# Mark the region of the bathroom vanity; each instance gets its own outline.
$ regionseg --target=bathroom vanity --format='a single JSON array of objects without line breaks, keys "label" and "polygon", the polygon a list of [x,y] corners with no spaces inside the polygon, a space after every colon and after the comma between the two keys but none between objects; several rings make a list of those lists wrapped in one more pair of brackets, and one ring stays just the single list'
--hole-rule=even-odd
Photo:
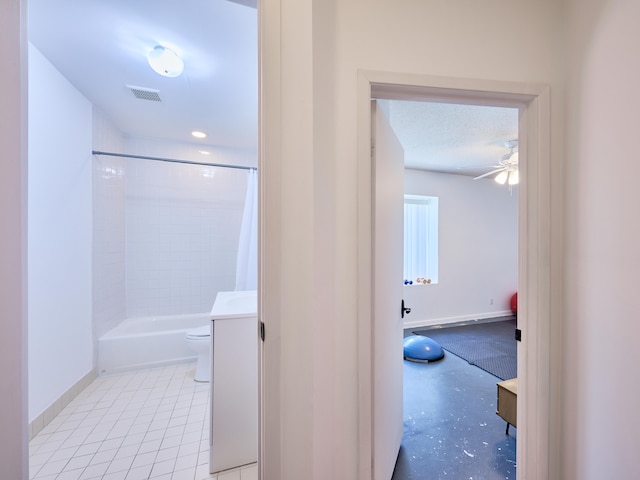
[{"label": "bathroom vanity", "polygon": [[258,424],[258,350],[257,297],[255,291],[218,292],[211,312],[212,330],[212,356],[210,451],[210,472],[214,473],[257,462]]}]

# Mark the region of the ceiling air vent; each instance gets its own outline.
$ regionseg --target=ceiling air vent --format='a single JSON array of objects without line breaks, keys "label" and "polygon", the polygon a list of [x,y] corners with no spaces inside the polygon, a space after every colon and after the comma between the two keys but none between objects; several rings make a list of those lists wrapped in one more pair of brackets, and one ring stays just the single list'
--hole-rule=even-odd
[{"label": "ceiling air vent", "polygon": [[140,99],[160,102],[161,100],[159,94],[159,90],[135,86],[127,85],[125,87],[129,88],[135,97]]}]

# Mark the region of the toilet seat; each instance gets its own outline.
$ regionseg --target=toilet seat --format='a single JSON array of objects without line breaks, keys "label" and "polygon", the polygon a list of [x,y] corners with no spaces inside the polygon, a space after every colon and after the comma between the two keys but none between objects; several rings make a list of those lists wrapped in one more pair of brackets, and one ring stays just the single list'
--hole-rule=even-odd
[{"label": "toilet seat", "polygon": [[186,332],[186,338],[189,339],[198,340],[207,338],[211,336],[211,327],[207,325],[200,327],[190,330]]}]

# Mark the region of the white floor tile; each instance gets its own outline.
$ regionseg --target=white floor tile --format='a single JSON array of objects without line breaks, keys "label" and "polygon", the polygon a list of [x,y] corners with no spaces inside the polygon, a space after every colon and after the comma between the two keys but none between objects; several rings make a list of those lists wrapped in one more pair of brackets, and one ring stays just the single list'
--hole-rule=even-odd
[{"label": "white floor tile", "polygon": [[126,477],[128,473],[128,471],[121,471],[123,472],[119,472],[105,475],[103,477],[99,477],[103,480],[125,480]]},{"label": "white floor tile", "polygon": [[248,467],[243,467],[240,472],[240,474],[241,480],[257,480],[258,478],[258,471],[257,466],[258,465],[254,464]]},{"label": "white floor tile", "polygon": [[109,463],[101,463],[103,464],[91,465],[87,466],[84,471],[78,480],[88,480],[98,478],[102,478],[106,472],[108,467],[109,467]]},{"label": "white floor tile", "polygon": [[191,467],[191,468],[180,470],[174,471],[173,475],[171,476],[171,480],[194,480],[195,476],[195,467]]},{"label": "white floor tile", "polygon": [[81,469],[77,469],[69,471],[64,471],[57,476],[55,480],[78,480],[82,474],[84,469],[82,467]]},{"label": "white floor tile", "polygon": [[39,452],[29,457],[29,464],[32,469],[35,467],[44,465],[51,457],[56,451],[51,451],[49,452],[39,453]]},{"label": "white floor tile", "polygon": [[167,460],[154,463],[152,467],[151,474],[150,478],[153,478],[157,476],[168,474],[173,472],[175,463],[175,459]]},{"label": "white floor tile", "polygon": [[241,473],[240,469],[235,469],[237,470],[233,470],[219,473],[217,477],[217,480],[241,480]]},{"label": "white floor tile", "polygon": [[160,462],[164,461],[171,460],[175,461],[178,455],[179,451],[179,446],[173,446],[175,447],[163,448],[157,452],[159,453],[156,458],[156,462]]},{"label": "white floor tile", "polygon": [[141,466],[152,465],[155,461],[157,454],[157,450],[153,451],[136,455],[132,463],[131,468],[136,468]]},{"label": "white floor tile", "polygon": [[118,450],[114,449],[110,449],[112,450],[107,450],[98,452],[94,454],[90,460],[89,464],[94,465],[113,461]]},{"label": "white floor tile", "polygon": [[94,443],[84,444],[78,447],[78,450],[76,451],[76,455],[83,456],[81,455],[86,455],[96,453],[101,445],[99,441]]},{"label": "white floor tile", "polygon": [[177,471],[193,467],[195,468],[198,464],[198,454],[191,454],[193,455],[181,456],[177,456],[176,463],[174,469]]},{"label": "white floor tile", "polygon": [[130,469],[124,480],[149,480],[152,467],[152,463],[148,465],[142,466]]},{"label": "white floor tile", "polygon": [[128,457],[114,460],[110,463],[105,473],[114,473],[128,470],[131,466],[135,457]]},{"label": "white floor tile", "polygon": [[38,480],[257,480],[257,468],[247,467],[213,475],[208,472],[209,446],[209,385],[193,382],[194,365],[184,364],[121,374],[98,377],[30,442],[30,479]]},{"label": "white floor tile", "polygon": [[80,456],[71,458],[65,467],[63,471],[70,471],[79,469],[83,469],[88,466],[94,455],[86,455],[84,456]]}]

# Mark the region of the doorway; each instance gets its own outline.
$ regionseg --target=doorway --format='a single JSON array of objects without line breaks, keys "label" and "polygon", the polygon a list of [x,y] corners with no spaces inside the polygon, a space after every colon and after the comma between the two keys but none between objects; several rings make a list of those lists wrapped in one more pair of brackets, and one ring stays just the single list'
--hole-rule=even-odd
[{"label": "doorway", "polygon": [[[549,361],[547,315],[549,292],[548,271],[543,253],[549,247],[549,216],[545,214],[549,199],[549,92],[547,87],[523,85],[513,83],[369,72],[359,72],[359,114],[361,128],[359,132],[360,204],[359,230],[360,244],[359,268],[364,285],[359,294],[360,361],[361,392],[372,392],[378,373],[374,368],[376,312],[371,302],[375,295],[373,285],[385,280],[372,276],[373,248],[375,237],[371,219],[375,216],[373,174],[375,167],[372,163],[370,153],[372,141],[370,99],[404,99],[514,107],[519,109],[519,144],[521,165],[518,240],[519,327],[522,331],[522,341],[519,345],[518,356],[520,394],[518,398],[518,423],[521,433],[517,446],[518,478],[533,477],[538,468],[547,462],[544,446],[528,439],[543,437],[548,430],[549,399],[544,393],[548,391],[549,376],[546,367]],[[368,398],[361,396],[360,422],[370,427],[361,429],[362,452],[360,465],[370,465],[380,439],[376,437],[383,433],[375,429],[376,408],[379,403],[372,393]],[[361,480],[372,478],[373,471],[363,468]],[[398,452],[388,452],[394,459]]]},{"label": "doorway", "polygon": [[[506,436],[504,422],[496,414],[496,382],[517,377],[516,366],[517,343],[514,338],[515,320],[509,305],[510,297],[517,288],[517,221],[518,187],[514,180],[501,184],[495,179],[498,162],[511,153],[507,144],[518,138],[518,109],[477,105],[389,100],[379,102],[388,104],[388,120],[404,150],[404,187],[405,203],[403,299],[411,311],[403,320],[405,342],[416,340],[418,335],[432,338],[447,350],[443,360],[425,363],[405,361],[403,371],[403,411],[404,429],[400,452],[393,474],[393,480],[417,477],[439,478],[445,474],[457,478],[515,478],[515,429]],[[438,268],[443,270],[443,280],[439,281]]]},{"label": "doorway", "polygon": [[[128,266],[124,253],[128,241],[133,237],[125,226],[128,215],[123,214],[123,207],[127,201],[125,190],[122,183],[125,168],[124,162],[131,171],[136,170],[141,174],[138,178],[148,185],[151,178],[158,180],[163,177],[174,184],[161,186],[157,182],[153,188],[170,196],[172,204],[157,206],[166,202],[164,198],[154,204],[147,201],[151,197],[146,195],[142,202],[151,207],[156,213],[149,211],[138,219],[132,219],[135,224],[144,218],[150,219],[160,214],[166,217],[169,212],[180,225],[165,229],[166,222],[162,227],[165,231],[159,236],[164,238],[162,241],[167,247],[182,245],[171,259],[164,252],[158,256],[177,267],[190,269],[189,275],[181,275],[176,269],[166,276],[149,275],[152,281],[146,285],[156,288],[153,283],[160,279],[168,287],[149,303],[154,309],[164,303],[161,308],[175,308],[180,310],[180,320],[184,319],[182,314],[188,314],[188,310],[196,310],[206,314],[204,322],[196,326],[207,326],[211,324],[209,315],[217,291],[234,290],[235,265],[233,263],[237,243],[230,235],[227,237],[222,236],[233,230],[235,236],[241,230],[242,209],[245,200],[241,193],[247,182],[241,170],[220,168],[220,164],[237,168],[238,165],[255,167],[255,165],[246,165],[246,157],[256,163],[255,145],[252,151],[249,147],[243,156],[239,150],[240,137],[246,138],[244,135],[231,135],[228,130],[222,133],[222,128],[214,128],[209,122],[208,127],[203,126],[204,121],[200,115],[197,119],[188,114],[190,124],[184,124],[179,128],[175,126],[169,128],[171,135],[184,135],[183,141],[170,136],[167,132],[159,133],[160,125],[152,125],[152,121],[133,121],[140,126],[151,127],[156,132],[146,133],[139,131],[135,134],[126,130],[126,127],[131,125],[129,122],[140,115],[142,109],[155,109],[154,122],[162,123],[163,128],[167,127],[167,120],[177,120],[177,115],[168,115],[163,108],[178,104],[185,109],[189,103],[196,109],[213,112],[220,109],[210,108],[211,90],[200,95],[195,102],[178,102],[178,86],[188,84],[190,91],[195,91],[195,80],[203,77],[203,71],[212,71],[213,62],[193,52],[199,50],[201,52],[209,48],[189,48],[193,46],[192,36],[189,41],[177,42],[185,49],[185,70],[180,77],[159,76],[150,68],[140,43],[147,43],[152,36],[155,41],[165,40],[169,37],[184,39],[187,35],[184,30],[174,36],[169,30],[176,32],[179,26],[184,27],[185,22],[188,34],[196,36],[196,30],[203,32],[195,27],[204,22],[206,32],[228,32],[232,23],[226,15],[221,27],[212,21],[223,16],[222,13],[234,13],[234,19],[244,25],[248,23],[253,35],[235,35],[249,44],[249,47],[255,51],[255,44],[252,41],[256,36],[255,9],[233,2],[212,2],[207,4],[207,9],[213,8],[212,3],[224,10],[216,10],[220,15],[210,16],[211,11],[194,13],[201,15],[193,17],[193,12],[180,8],[172,16],[168,8],[158,8],[157,2],[150,8],[144,8],[143,2],[138,2],[134,7],[130,2],[93,2],[91,5],[70,1],[53,2],[55,5],[46,2],[29,2],[36,9],[40,6],[53,9],[55,12],[39,12],[40,24],[35,19],[30,19],[30,34],[34,34],[32,44],[51,55],[51,59],[40,58],[42,67],[51,75],[43,75],[37,85],[44,84],[43,92],[50,92],[46,88],[51,87],[51,78],[64,84],[66,90],[73,92],[73,99],[78,99],[79,107],[66,101],[56,92],[47,99],[49,102],[38,102],[38,106],[48,107],[47,111],[56,110],[53,120],[44,121],[35,114],[33,118],[37,117],[45,127],[59,126],[64,131],[58,137],[53,128],[48,128],[52,137],[51,141],[37,137],[42,150],[46,150],[42,157],[48,160],[52,170],[55,170],[56,162],[66,159],[59,154],[62,135],[69,140],[69,131],[75,138],[67,142],[82,143],[70,153],[65,151],[66,157],[72,157],[82,163],[82,178],[79,180],[71,175],[64,175],[64,182],[71,179],[83,184],[83,192],[88,194],[77,202],[75,197],[68,202],[74,207],[82,205],[84,222],[82,224],[83,231],[89,233],[83,239],[71,238],[76,241],[67,242],[68,248],[75,255],[75,264],[83,264],[82,294],[64,282],[64,275],[68,271],[62,268],[55,270],[61,273],[57,282],[50,283],[75,295],[69,295],[74,304],[76,316],[81,317],[79,322],[71,321],[71,316],[62,316],[56,308],[51,308],[49,320],[52,318],[60,321],[49,322],[51,331],[69,331],[73,334],[67,335],[74,342],[68,346],[56,337],[47,334],[49,331],[40,329],[39,339],[29,331],[30,341],[44,338],[47,348],[64,350],[63,355],[54,351],[50,354],[43,348],[30,348],[30,353],[42,351],[40,363],[35,365],[29,379],[42,388],[30,388],[30,396],[46,406],[55,402],[47,413],[42,423],[51,419],[50,411],[55,413],[62,409],[67,400],[83,386],[73,384],[79,375],[89,372],[87,376],[90,377],[92,367],[91,343],[113,326],[110,322],[123,321],[125,316],[130,314],[118,311],[111,315],[116,309],[115,306],[122,307],[126,297],[132,298],[123,286],[130,283],[135,275],[129,275]],[[118,115],[106,111],[105,104],[93,99],[91,92],[80,87],[83,84],[77,78],[67,83],[63,77],[74,75],[74,67],[69,68],[67,63],[76,62],[76,70],[82,70],[82,74],[99,71],[106,63],[102,57],[99,61],[94,58],[92,62],[82,61],[82,55],[75,48],[81,49],[93,41],[99,41],[101,47],[113,48],[112,53],[118,62],[126,62],[120,66],[106,69],[111,72],[126,72],[127,80],[109,76],[106,88],[99,88],[103,92],[115,93],[128,106],[124,115],[125,125],[117,133],[115,128],[111,129],[111,123],[106,121],[118,119]],[[91,205],[92,205],[92,193],[98,193],[90,168],[99,162],[101,171],[96,174],[100,178],[102,186],[111,185],[111,191],[117,197],[117,202],[110,198],[107,201],[108,216],[114,212],[120,230],[116,232],[108,227],[92,236],[97,242],[117,236],[117,249],[112,243],[106,254],[117,259],[110,265],[116,267],[114,275],[104,275],[100,284],[92,279],[91,254],[84,255],[82,259],[88,258],[88,261],[79,262],[77,251],[82,243],[82,252],[91,251],[91,229],[92,229]],[[59,31],[54,32],[54,40],[64,40],[57,37],[69,37],[78,33],[84,38],[74,39],[73,48],[54,50],[53,42],[42,38],[50,31],[47,29],[53,25],[65,31],[65,36],[56,35]],[[118,161],[109,164],[104,160],[105,154],[99,159],[91,157],[92,146],[108,152],[122,153],[124,150],[139,156],[125,160],[122,157]],[[96,303],[92,303],[91,282],[105,302],[101,305],[113,307],[109,314],[110,319],[96,317]],[[130,37],[124,42],[113,41],[113,36],[106,35],[103,29],[108,30],[110,35],[115,31],[121,34],[123,29],[115,28],[127,23],[131,28],[125,28],[127,32],[136,32],[136,40]],[[239,105],[234,109],[229,109],[225,119],[224,126],[241,123],[243,118],[239,115]],[[257,89],[251,88],[241,96],[251,103],[254,119],[257,117],[257,95],[250,95]],[[226,148],[208,148],[209,145],[216,147],[220,144],[216,138],[221,133],[225,138],[235,138],[237,151],[227,144]],[[65,121],[60,112],[80,118],[84,129],[81,132]],[[142,241],[139,259],[157,249],[147,238]],[[214,205],[204,202],[202,194],[217,188],[219,194]],[[197,139],[191,133],[197,127],[205,130],[209,136],[207,141]],[[195,199],[178,194],[177,183],[185,186],[184,190],[194,194]],[[184,241],[178,237],[189,231],[198,243]],[[108,283],[117,293],[118,297],[105,295],[106,289],[102,288]],[[97,140],[91,136],[91,127],[97,125],[103,127],[92,130],[99,130],[101,139]],[[201,214],[202,222],[186,225],[188,218],[195,220],[195,213]],[[72,224],[68,231],[72,233],[80,228],[78,222],[69,222],[64,225]],[[163,162],[142,162],[140,157],[152,157]],[[165,169],[160,174],[155,167],[172,165],[170,173]],[[59,108],[53,108],[52,97],[64,103]],[[203,273],[196,273],[198,265],[206,264],[208,267]],[[77,67],[79,65],[92,63],[95,68],[83,69]],[[233,56],[233,66],[241,63],[240,55]],[[246,137],[256,137],[257,127],[250,130]],[[202,40],[203,45],[213,43],[209,35]],[[195,181],[203,188],[198,192],[190,182]],[[133,12],[130,9],[141,6],[144,14]],[[46,180],[53,185],[52,178],[58,181],[62,175],[52,176]],[[257,84],[257,74],[245,76]],[[57,68],[48,68],[55,64],[54,59],[61,60]],[[82,8],[99,8],[99,11],[88,12]],[[30,193],[36,192],[37,188],[32,189],[34,185],[30,178]],[[106,106],[115,106],[118,101],[107,101]],[[254,53],[253,68],[257,70],[257,60]],[[69,28],[61,28],[65,21],[70,21]],[[37,414],[40,410],[39,404],[31,410]],[[211,260],[221,261],[214,269]],[[229,192],[235,183],[234,194],[222,195]],[[187,322],[180,327],[190,329],[196,325],[185,325]],[[129,88],[128,83],[145,88]],[[182,347],[184,335],[177,338]],[[30,275],[31,280],[39,278],[38,274]],[[74,391],[67,395],[70,383]],[[65,230],[57,224],[55,231]],[[82,342],[82,349],[73,347]],[[191,19],[185,19],[183,15],[192,15]],[[239,89],[242,87],[236,82],[233,86]],[[94,52],[102,52],[101,48],[93,49]],[[82,312],[79,307],[80,297],[82,301]],[[228,102],[231,95],[223,95]],[[171,244],[163,242],[171,237]],[[46,374],[54,370],[56,376]],[[64,209],[75,213],[75,208]],[[146,233],[151,233],[149,229],[142,228]],[[215,42],[230,47],[225,42]],[[128,48],[119,49],[124,43]],[[179,173],[172,167],[180,167]],[[125,229],[129,236],[127,239],[124,234]],[[45,395],[36,396],[44,390]],[[238,174],[231,176],[230,170]],[[65,375],[62,382],[58,377]],[[151,136],[156,133],[160,139]],[[226,192],[220,186],[228,187]],[[219,230],[213,231],[214,224]],[[222,238],[222,241],[216,243],[215,240]],[[89,29],[92,34],[88,35],[86,32]],[[98,75],[98,77],[107,77],[107,75]],[[186,252],[190,250],[194,257]],[[165,37],[161,40],[156,35]],[[190,380],[195,387],[200,387]],[[40,299],[33,295],[35,301]],[[216,79],[220,79],[219,71]],[[38,266],[37,262],[29,262]],[[49,307],[57,307],[58,303]],[[59,15],[68,19],[56,17]],[[41,40],[36,42],[36,36]],[[31,70],[30,75],[37,70]],[[82,110],[76,115],[76,110]],[[129,302],[130,307],[135,302]],[[139,313],[131,314],[136,317]],[[169,15],[168,19],[162,15]],[[156,170],[150,174],[152,168]],[[50,341],[51,337],[57,341]],[[40,368],[44,364],[47,368]],[[216,215],[223,214],[222,218]],[[163,312],[170,316],[168,311]],[[133,179],[130,174],[129,181]],[[114,281],[115,276],[119,282]],[[144,29],[147,33],[141,33]]]}]

